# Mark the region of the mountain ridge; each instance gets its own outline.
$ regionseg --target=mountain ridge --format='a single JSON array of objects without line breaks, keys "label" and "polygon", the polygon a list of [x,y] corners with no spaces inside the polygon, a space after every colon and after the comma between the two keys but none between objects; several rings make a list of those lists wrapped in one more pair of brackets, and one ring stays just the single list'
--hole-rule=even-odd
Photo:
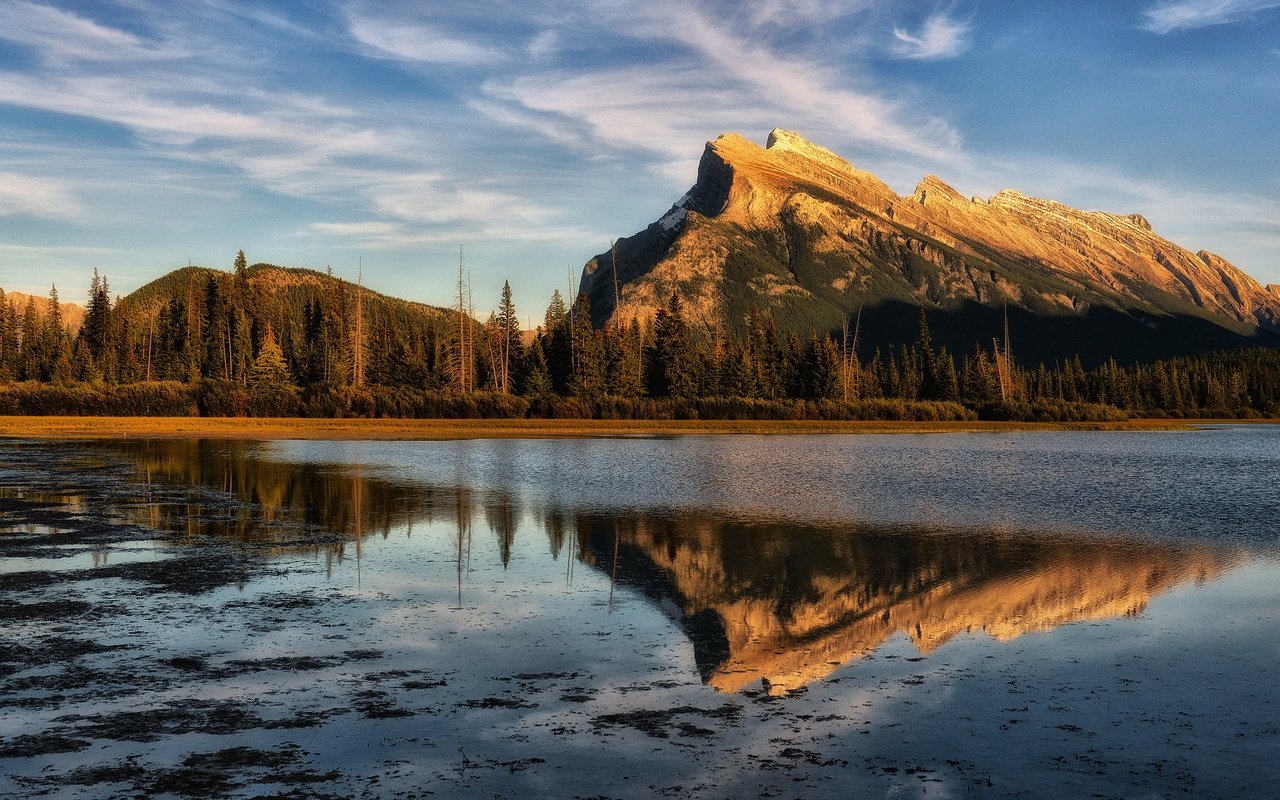
[{"label": "mountain ridge", "polygon": [[[1070,329],[1078,350],[1102,352],[1107,339],[1136,334],[1135,356],[1165,356],[1249,342],[1280,343],[1280,291],[1263,285],[1224,259],[1204,249],[1194,253],[1158,235],[1143,215],[1081,210],[1005,188],[988,198],[967,198],[937,176],[927,174],[910,195],[900,195],[874,175],[794,133],[775,128],[763,148],[736,134],[724,134],[706,144],[694,186],[656,222],[585,264],[580,286],[590,297],[597,325],[615,317],[621,320],[651,317],[678,290],[689,318],[704,328],[737,327],[751,304],[768,308],[785,327],[835,330],[860,308],[921,307],[942,313],[948,334],[967,350],[992,326],[993,313],[1008,307],[1037,350],[1058,358],[1052,343]],[[1089,321],[1103,322],[1096,333],[1088,334]]]}]

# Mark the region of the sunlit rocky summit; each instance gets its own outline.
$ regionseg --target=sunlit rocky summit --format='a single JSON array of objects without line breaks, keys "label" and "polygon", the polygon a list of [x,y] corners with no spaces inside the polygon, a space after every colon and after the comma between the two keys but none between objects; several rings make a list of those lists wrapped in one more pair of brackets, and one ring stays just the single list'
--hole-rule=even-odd
[{"label": "sunlit rocky summit", "polygon": [[1238,345],[1250,339],[1271,343],[1280,326],[1280,287],[1266,287],[1219,256],[1206,251],[1192,252],[1159,236],[1144,216],[1080,210],[1006,189],[989,198],[967,198],[935,176],[926,176],[910,195],[901,196],[874,175],[789,131],[773,130],[764,148],[736,134],[724,134],[706,145],[694,187],[654,224],[585,264],[582,281],[597,321],[650,317],[678,291],[690,318],[707,326],[737,326],[752,304],[769,309],[784,328],[839,329],[845,316],[865,310],[869,340],[902,341],[920,306],[930,310],[936,334],[965,350],[991,336],[1007,306],[1026,354],[1152,357]]}]

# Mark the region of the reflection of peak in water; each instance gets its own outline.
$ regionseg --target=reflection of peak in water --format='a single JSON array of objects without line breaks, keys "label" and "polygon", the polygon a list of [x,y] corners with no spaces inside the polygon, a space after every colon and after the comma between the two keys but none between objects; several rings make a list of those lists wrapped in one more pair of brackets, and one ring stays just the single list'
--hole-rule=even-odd
[{"label": "reflection of peak in water", "polygon": [[[1128,540],[963,532],[935,533],[865,529],[841,531],[781,526],[746,526],[705,518],[619,521],[618,580],[639,588],[680,622],[692,641],[702,678],[720,691],[737,691],[764,678],[776,689],[801,687],[869,654],[895,634],[906,633],[924,654],[960,633],[981,631],[1001,641],[1080,620],[1139,614],[1152,597],[1184,581],[1215,576],[1235,563],[1231,555]],[[609,571],[613,555],[614,521],[601,519],[581,524],[596,566]]]}]

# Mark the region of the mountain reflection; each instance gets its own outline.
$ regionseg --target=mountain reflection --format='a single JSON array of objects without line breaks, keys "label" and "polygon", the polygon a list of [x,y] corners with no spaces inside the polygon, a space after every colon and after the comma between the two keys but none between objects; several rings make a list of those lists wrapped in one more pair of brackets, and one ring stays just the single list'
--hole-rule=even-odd
[{"label": "mountain reflection", "polygon": [[774,692],[801,687],[867,655],[897,633],[907,634],[924,655],[961,633],[983,632],[1001,641],[1081,620],[1138,615],[1154,596],[1188,580],[1204,581],[1228,569],[1236,560],[1231,554],[1131,540],[966,532],[932,532],[862,528],[826,529],[780,525],[746,525],[689,514],[655,520],[636,519],[617,524],[605,519],[584,520],[586,557],[606,570],[616,548],[619,581],[633,584],[675,616],[695,645],[695,656],[704,680],[721,691],[737,691],[761,680]]},{"label": "mountain reflection", "polygon": [[575,562],[589,565],[620,586],[635,588],[678,623],[691,641],[703,681],[728,693],[761,683],[774,692],[802,687],[873,651],[896,634],[906,634],[925,655],[960,633],[983,632],[1001,641],[1077,621],[1140,614],[1153,597],[1181,583],[1211,579],[1233,565],[1237,558],[1229,552],[1138,539],[873,527],[746,523],[698,512],[586,514],[558,507],[523,508],[510,488],[433,486],[399,479],[378,468],[274,460],[265,445],[230,441],[155,440],[99,444],[135,463],[144,484],[188,487],[180,502],[170,492],[140,499],[133,511],[138,521],[179,533],[208,533],[282,549],[323,547],[340,558],[352,542],[358,556],[362,540],[420,524],[445,526],[456,531],[459,600],[463,589],[463,558],[472,558],[473,526],[480,519],[493,534],[490,545],[506,567],[512,559],[517,535],[530,518],[546,535],[551,559],[565,558],[568,581]]}]

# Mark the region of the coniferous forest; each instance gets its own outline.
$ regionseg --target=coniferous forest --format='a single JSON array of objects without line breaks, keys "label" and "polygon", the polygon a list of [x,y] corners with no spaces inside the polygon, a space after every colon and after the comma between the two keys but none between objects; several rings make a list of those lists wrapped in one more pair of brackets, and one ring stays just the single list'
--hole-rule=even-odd
[{"label": "coniferous forest", "polygon": [[443,309],[391,298],[329,274],[248,262],[240,251],[231,272],[192,267],[176,271],[123,298],[113,299],[107,277],[93,272],[83,322],[73,331],[66,323],[56,287],[44,298],[15,303],[0,290],[0,414],[370,417],[530,417],[637,419],[810,419],[1108,421],[1132,417],[1280,417],[1280,352],[1262,347],[1138,364],[1104,363],[1087,369],[1078,357],[1050,365],[1018,362],[1015,329],[960,354],[933,345],[927,311],[920,310],[916,339],[863,353],[856,318],[842,331],[783,332],[768,314],[753,307],[740,324],[711,332],[687,324],[675,294],[646,326],[637,321],[594,328],[585,293],[568,306],[557,290],[533,331],[523,331],[509,285],[502,286],[493,311],[480,318],[461,274],[454,308]]}]

